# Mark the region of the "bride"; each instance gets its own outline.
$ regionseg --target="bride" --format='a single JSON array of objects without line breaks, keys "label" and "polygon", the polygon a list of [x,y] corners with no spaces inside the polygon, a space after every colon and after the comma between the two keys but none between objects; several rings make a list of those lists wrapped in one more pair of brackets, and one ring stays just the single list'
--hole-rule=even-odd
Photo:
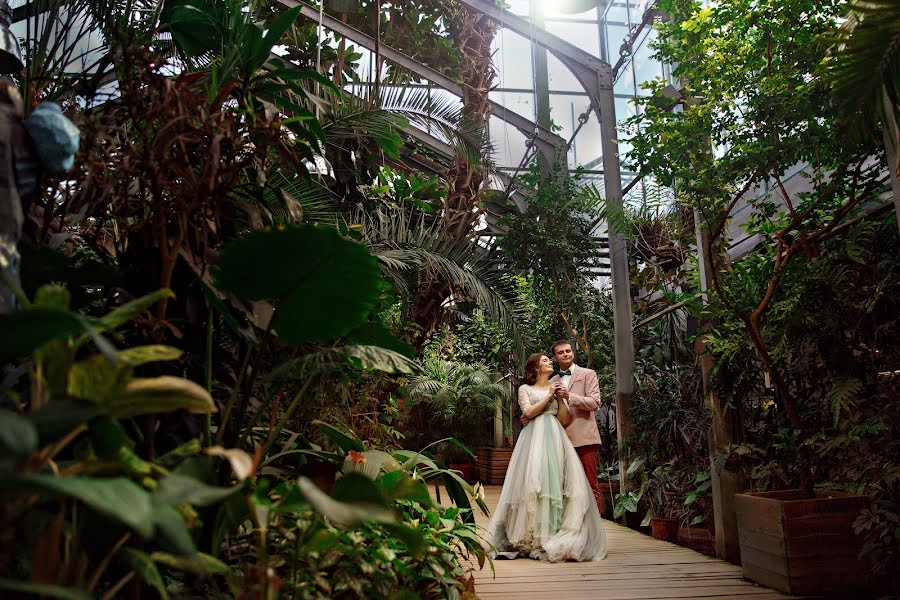
[{"label": "bride", "polygon": [[599,512],[579,458],[563,427],[570,419],[566,404],[558,400],[557,391],[562,386],[558,382],[551,385],[548,380],[553,372],[551,360],[545,353],[534,353],[526,360],[524,382],[519,390],[518,401],[523,413],[530,420],[521,433],[512,455],[498,505],[487,529],[487,540],[499,555],[512,558],[521,555],[552,562],[570,560],[587,561],[604,559],[607,551],[607,541]]}]

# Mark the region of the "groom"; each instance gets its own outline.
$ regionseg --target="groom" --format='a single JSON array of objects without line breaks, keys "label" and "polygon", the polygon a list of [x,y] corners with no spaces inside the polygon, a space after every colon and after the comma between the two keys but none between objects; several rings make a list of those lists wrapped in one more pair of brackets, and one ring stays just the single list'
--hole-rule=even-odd
[{"label": "groom", "polygon": [[562,386],[559,392],[559,397],[567,402],[572,419],[565,429],[580,459],[601,515],[603,511],[604,500],[599,487],[598,476],[599,452],[601,440],[595,416],[596,411],[600,408],[600,394],[598,378],[595,371],[574,364],[575,356],[571,343],[566,340],[559,340],[552,345],[551,352],[558,365],[559,373],[550,378],[550,383],[561,382]]}]

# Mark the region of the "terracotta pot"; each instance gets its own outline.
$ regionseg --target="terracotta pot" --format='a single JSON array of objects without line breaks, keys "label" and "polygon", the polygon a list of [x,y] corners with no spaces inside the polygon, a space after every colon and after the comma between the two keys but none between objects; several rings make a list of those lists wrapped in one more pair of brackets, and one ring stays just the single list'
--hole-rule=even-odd
[{"label": "terracotta pot", "polygon": [[682,525],[678,529],[676,544],[689,548],[708,556],[714,557],[716,556],[714,536],[709,529],[702,527]]},{"label": "terracotta pot", "polygon": [[677,539],[679,527],[679,521],[674,519],[652,517],[650,521],[651,533],[653,538],[675,543]]},{"label": "terracotta pot", "polygon": [[862,540],[854,534],[852,524],[862,508],[868,505],[867,497],[832,493],[817,493],[814,499],[804,499],[799,490],[736,494],[735,501],[743,574],[748,579],[790,594],[847,598],[863,597],[879,584],[867,575],[865,565],[859,556]]},{"label": "terracotta pot", "polygon": [[599,487],[603,501],[602,506],[601,517],[608,519],[612,519],[613,517],[614,497],[618,490],[618,484],[614,483],[599,481]]}]

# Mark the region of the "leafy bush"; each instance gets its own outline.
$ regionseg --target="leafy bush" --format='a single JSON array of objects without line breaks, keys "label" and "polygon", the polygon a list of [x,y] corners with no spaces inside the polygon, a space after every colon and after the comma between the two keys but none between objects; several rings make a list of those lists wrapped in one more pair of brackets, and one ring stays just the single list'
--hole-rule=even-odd
[{"label": "leafy bush", "polygon": [[[172,376],[140,377],[135,373],[149,364],[179,358],[181,351],[167,346],[149,345],[117,350],[103,334],[118,329],[170,294],[167,289],[123,305],[100,318],[89,318],[69,309],[69,293],[60,286],[39,287],[32,304],[20,293],[24,311],[0,317],[0,357],[5,360],[22,360],[28,375],[2,394],[7,408],[0,410],[0,537],[5,541],[0,556],[0,589],[59,597],[80,597],[80,593],[115,597],[135,576],[165,595],[160,566],[206,575],[227,570],[216,558],[198,552],[194,537],[201,524],[197,509],[221,503],[243,486],[220,487],[207,484],[197,467],[202,460],[200,443],[196,439],[155,460],[142,458],[135,451],[141,424],[138,418],[184,410],[203,414],[217,410],[207,390],[188,380]],[[100,352],[89,354],[91,344]]]}]

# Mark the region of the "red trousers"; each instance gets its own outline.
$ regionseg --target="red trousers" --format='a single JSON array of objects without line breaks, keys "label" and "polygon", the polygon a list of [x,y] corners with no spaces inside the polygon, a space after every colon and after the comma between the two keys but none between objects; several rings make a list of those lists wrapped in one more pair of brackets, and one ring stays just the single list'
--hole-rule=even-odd
[{"label": "red trousers", "polygon": [[598,475],[599,453],[600,445],[598,444],[580,446],[575,448],[583,467],[592,491],[599,511],[602,515],[605,502],[605,500],[599,488]]}]

